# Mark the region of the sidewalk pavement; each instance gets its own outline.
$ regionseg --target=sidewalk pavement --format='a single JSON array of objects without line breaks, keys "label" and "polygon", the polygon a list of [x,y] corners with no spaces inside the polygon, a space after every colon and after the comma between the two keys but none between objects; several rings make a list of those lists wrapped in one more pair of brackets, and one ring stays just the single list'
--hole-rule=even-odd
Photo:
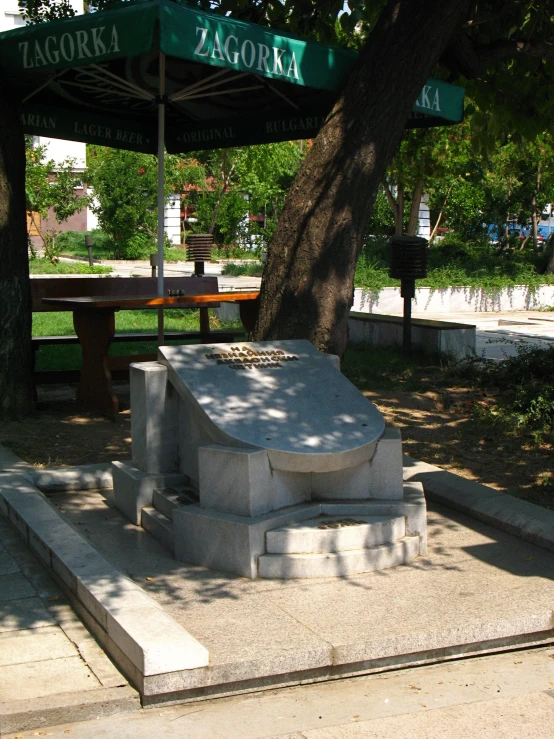
[{"label": "sidewalk pavement", "polygon": [[[151,709],[75,723],[69,719],[40,732],[56,739],[113,739],[184,739],[373,739],[522,739],[553,739],[554,705],[552,684],[554,676],[554,648],[539,648],[461,660],[338,681],[317,683],[209,701]],[[19,734],[9,734],[5,739],[15,739]],[[34,736],[37,732],[28,732],[23,737]]]},{"label": "sidewalk pavement", "polygon": [[554,312],[534,311],[494,312],[464,312],[443,314],[413,313],[414,317],[476,325],[476,354],[491,359],[500,360],[516,355],[519,346],[547,348],[554,345]]}]

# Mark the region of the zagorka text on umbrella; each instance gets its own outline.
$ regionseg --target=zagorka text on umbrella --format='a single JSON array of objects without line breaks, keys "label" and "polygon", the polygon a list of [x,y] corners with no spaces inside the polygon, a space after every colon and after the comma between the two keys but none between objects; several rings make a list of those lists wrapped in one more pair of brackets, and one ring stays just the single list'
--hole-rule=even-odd
[{"label": "zagorka text on umbrella", "polygon": [[294,52],[261,43],[255,43],[247,38],[241,41],[238,36],[230,34],[225,37],[215,31],[210,36],[210,28],[196,27],[196,35],[199,40],[194,51],[194,56],[215,58],[237,67],[253,68],[257,71],[299,80],[296,56]]},{"label": "zagorka text on umbrella", "polygon": [[100,57],[120,51],[116,26],[112,25],[111,29],[107,30],[104,26],[94,27],[88,30],[77,30],[73,32],[65,32],[59,36],[53,35],[48,36],[43,40],[36,39],[30,42],[26,41],[19,43],[19,47],[24,68],[29,68],[53,65],[59,64],[62,59],[68,62],[84,59]]}]

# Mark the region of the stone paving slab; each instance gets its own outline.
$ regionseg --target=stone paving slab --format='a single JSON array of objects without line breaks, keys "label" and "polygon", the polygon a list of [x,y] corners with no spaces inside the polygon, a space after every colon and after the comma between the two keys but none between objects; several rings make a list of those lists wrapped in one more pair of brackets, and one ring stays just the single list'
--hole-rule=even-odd
[{"label": "stone paving slab", "polygon": [[39,597],[29,597],[24,599],[5,601],[0,604],[0,633],[10,631],[54,625],[55,621]]},{"label": "stone paving slab", "polygon": [[58,659],[70,657],[74,657],[77,653],[75,646],[70,642],[58,626],[19,630],[14,632],[5,632],[0,635],[0,666],[13,665],[19,665],[30,662],[39,662],[50,659]]},{"label": "stone paving slab", "polygon": [[12,700],[27,700],[65,692],[78,692],[90,690],[100,687],[100,683],[78,655],[73,657],[53,658],[3,666],[0,672],[0,694],[5,701]]},{"label": "stone paving slab", "polygon": [[498,699],[428,711],[422,713],[390,717],[360,722],[353,718],[353,722],[347,725],[305,730],[266,738],[271,739],[365,739],[423,739],[466,739],[471,736],[487,739],[503,739],[514,736],[518,739],[551,739],[554,722],[554,698],[546,691],[512,698]]},{"label": "stone paving slab", "polygon": [[76,617],[59,588],[51,579],[7,520],[0,513],[0,573],[0,621],[0,737],[10,731],[30,730],[65,719],[89,718],[121,711],[135,710],[139,704],[138,696]]}]

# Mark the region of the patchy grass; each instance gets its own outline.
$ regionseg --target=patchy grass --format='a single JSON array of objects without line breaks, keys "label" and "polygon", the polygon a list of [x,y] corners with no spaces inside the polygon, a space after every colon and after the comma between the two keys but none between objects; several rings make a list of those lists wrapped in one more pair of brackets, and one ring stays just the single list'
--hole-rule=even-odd
[{"label": "patchy grass", "polygon": [[222,274],[226,276],[252,276],[261,277],[264,267],[261,262],[254,260],[254,261],[239,264],[231,262],[225,264],[222,270]]},{"label": "patchy grass", "polygon": [[[36,371],[43,371],[80,368],[82,359],[81,347],[77,345],[63,345],[42,346],[37,352],[35,367]],[[33,336],[53,336],[74,335],[72,314],[69,310],[65,312],[33,313]],[[121,333],[157,333],[157,310],[152,310],[116,311],[116,332]],[[166,331],[198,331],[200,327],[200,311],[192,309],[172,309],[165,311],[164,327]],[[156,352],[157,346],[155,341],[139,341],[135,342],[114,342],[109,349],[110,356],[121,356]],[[211,329],[242,328],[240,321],[222,322],[214,310],[209,310],[210,324]]]}]

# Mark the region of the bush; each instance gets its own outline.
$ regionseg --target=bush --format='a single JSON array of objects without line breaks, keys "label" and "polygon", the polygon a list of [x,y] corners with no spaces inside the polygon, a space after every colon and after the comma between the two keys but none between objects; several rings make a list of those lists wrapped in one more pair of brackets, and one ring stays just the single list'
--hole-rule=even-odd
[{"label": "bush", "polygon": [[261,276],[264,268],[263,264],[259,262],[251,262],[246,264],[241,264],[229,263],[225,265],[222,271],[222,274],[228,276]]},{"label": "bush", "polygon": [[[546,259],[545,254],[527,250],[502,249],[486,241],[480,240],[465,242],[451,235],[440,242],[431,244],[428,250],[428,273],[426,278],[417,281],[417,285],[439,289],[451,286],[464,286],[487,289],[492,291],[519,284],[534,286],[543,283],[554,283],[554,276],[542,274]],[[377,291],[386,286],[399,286],[399,281],[393,280],[388,276],[389,266],[389,253],[388,238],[381,236],[369,236],[364,243],[357,266],[355,277],[355,285]]]},{"label": "bush", "polygon": [[527,346],[517,346],[515,356],[507,358],[500,362],[475,357],[464,360],[451,368],[449,372],[452,379],[458,378],[475,387],[487,390],[489,399],[476,407],[476,416],[506,436],[517,436],[526,438],[535,444],[552,443],[554,430],[554,347],[543,348]]}]

